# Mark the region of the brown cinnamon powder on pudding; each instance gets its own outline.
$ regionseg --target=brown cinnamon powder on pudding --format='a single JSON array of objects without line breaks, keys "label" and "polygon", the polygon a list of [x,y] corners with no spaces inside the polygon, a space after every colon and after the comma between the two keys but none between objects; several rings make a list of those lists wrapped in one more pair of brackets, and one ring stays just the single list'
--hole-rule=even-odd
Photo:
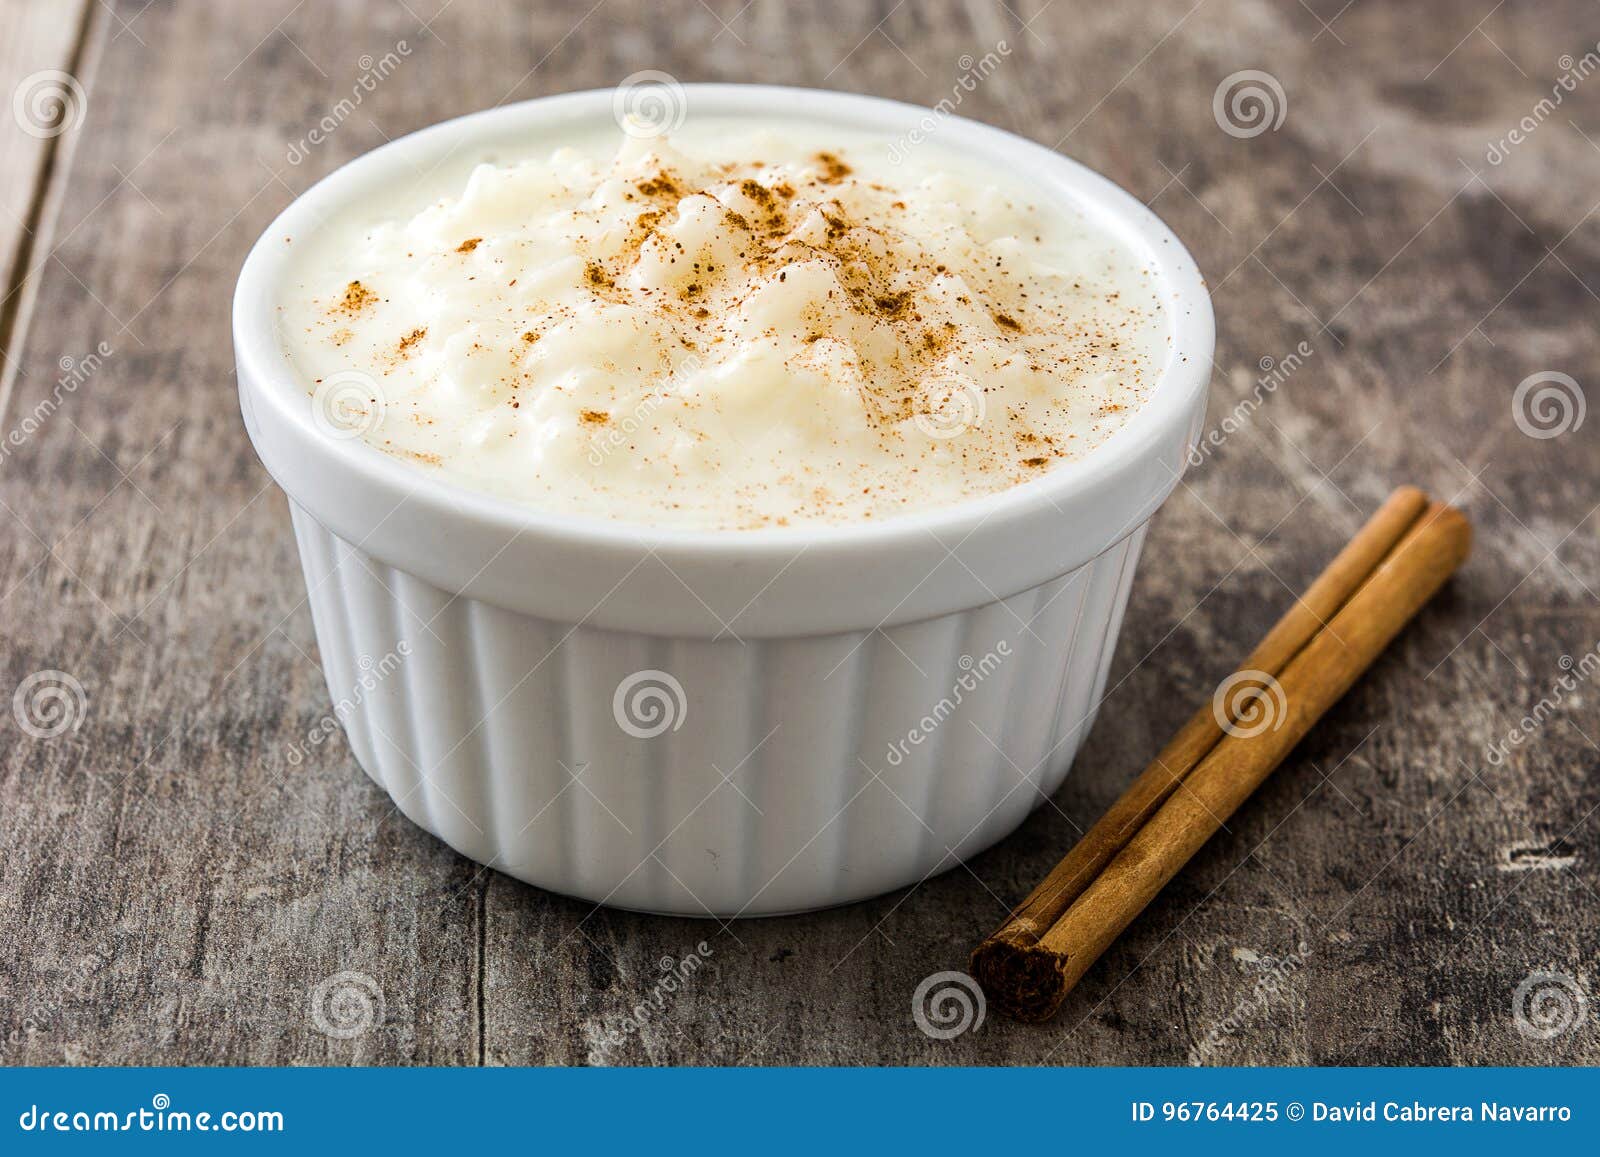
[{"label": "brown cinnamon powder on pudding", "polygon": [[342,299],[335,305],[335,311],[351,314],[356,314],[378,300],[378,296],[367,288],[358,280],[353,280],[348,283]]},{"label": "brown cinnamon powder on pudding", "polygon": [[665,196],[677,196],[679,192],[678,186],[667,172],[663,171],[650,178],[636,183],[637,190],[648,197]]},{"label": "brown cinnamon powder on pudding", "polygon": [[832,185],[840,183],[854,171],[835,155],[828,152],[819,152],[814,159],[823,166],[823,173],[820,179],[823,184]]},{"label": "brown cinnamon powder on pudding", "polygon": [[[696,154],[694,138],[625,147],[608,170],[579,155],[491,170],[486,182],[494,197],[448,200],[413,222],[400,220],[382,252],[361,251],[320,284],[379,282],[383,295],[361,283],[312,303],[322,316],[307,320],[328,374],[368,357],[395,383],[380,428],[396,447],[441,454],[446,469],[485,488],[531,501],[709,525],[744,527],[874,519],[1019,484],[1098,445],[1146,395],[1159,332],[1156,285],[1111,245],[1081,245],[1082,229],[979,174],[919,162],[892,171],[875,152],[840,135],[716,145],[713,157]],[[739,433],[764,427],[770,419],[786,427],[765,442]],[[490,244],[495,261],[444,261]],[[626,432],[626,454],[605,443],[608,431]],[[399,429],[399,420],[416,412],[431,421]],[[493,205],[528,206],[504,221]],[[469,454],[456,435],[472,428]]]}]

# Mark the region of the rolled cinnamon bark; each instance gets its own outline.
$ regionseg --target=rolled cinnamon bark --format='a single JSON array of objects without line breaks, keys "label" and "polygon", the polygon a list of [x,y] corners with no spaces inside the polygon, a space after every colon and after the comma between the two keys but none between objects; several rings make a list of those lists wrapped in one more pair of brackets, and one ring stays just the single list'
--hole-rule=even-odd
[{"label": "rolled cinnamon bark", "polygon": [[[1109,811],[991,937],[973,952],[972,972],[999,1010],[1026,1022],[1048,1019],[1083,973],[1160,889],[1275,767],[1464,560],[1470,545],[1470,525],[1460,512],[1428,500],[1413,487],[1397,490],[1246,660],[1239,672],[1264,687],[1234,703],[1208,704],[1196,713]],[[1240,726],[1242,712],[1252,715],[1247,726]]]}]

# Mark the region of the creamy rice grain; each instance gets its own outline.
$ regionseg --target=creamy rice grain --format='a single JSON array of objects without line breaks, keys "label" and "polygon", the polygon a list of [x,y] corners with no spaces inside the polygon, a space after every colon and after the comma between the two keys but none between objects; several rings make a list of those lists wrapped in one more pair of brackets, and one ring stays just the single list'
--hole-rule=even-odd
[{"label": "creamy rice grain", "polygon": [[301,241],[280,317],[285,344],[312,394],[336,381],[342,389],[337,420],[383,450],[454,481],[541,509],[647,524],[719,529],[878,520],[1008,488],[1095,448],[1143,402],[1166,350],[1167,328],[1152,274],[1130,253],[1078,215],[929,145],[892,165],[888,140],[802,125],[753,130],[747,121],[696,125],[669,140],[582,141],[527,160],[476,165],[459,193],[424,207],[370,204]]}]

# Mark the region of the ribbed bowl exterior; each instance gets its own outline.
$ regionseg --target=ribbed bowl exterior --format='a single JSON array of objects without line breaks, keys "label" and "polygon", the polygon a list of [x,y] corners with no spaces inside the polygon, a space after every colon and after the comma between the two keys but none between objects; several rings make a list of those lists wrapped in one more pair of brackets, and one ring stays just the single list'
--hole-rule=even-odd
[{"label": "ribbed bowl exterior", "polygon": [[1143,526],[1088,563],[1032,590],[968,610],[870,631],[777,638],[678,638],[541,619],[445,591],[362,553],[295,504],[294,522],[329,691],[359,763],[408,817],[467,857],[548,890],[632,910],[725,918],[794,912],[848,902],[912,884],[979,852],[1007,834],[1058,788],[1096,712],[1144,534]]}]

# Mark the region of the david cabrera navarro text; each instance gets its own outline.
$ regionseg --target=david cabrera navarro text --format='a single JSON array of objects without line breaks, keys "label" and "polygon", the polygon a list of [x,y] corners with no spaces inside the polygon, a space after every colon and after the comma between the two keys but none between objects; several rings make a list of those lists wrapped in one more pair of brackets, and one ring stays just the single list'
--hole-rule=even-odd
[{"label": "david cabrera navarro text", "polygon": [[1405,1103],[1368,1101],[1349,1105],[1340,1105],[1311,1102],[1309,1118],[1315,1122],[1374,1122],[1380,1120],[1392,1122],[1566,1122],[1571,1120],[1570,1107],[1563,1105],[1522,1105],[1481,1102],[1475,1111],[1471,1105],[1431,1105],[1418,1102]]}]

